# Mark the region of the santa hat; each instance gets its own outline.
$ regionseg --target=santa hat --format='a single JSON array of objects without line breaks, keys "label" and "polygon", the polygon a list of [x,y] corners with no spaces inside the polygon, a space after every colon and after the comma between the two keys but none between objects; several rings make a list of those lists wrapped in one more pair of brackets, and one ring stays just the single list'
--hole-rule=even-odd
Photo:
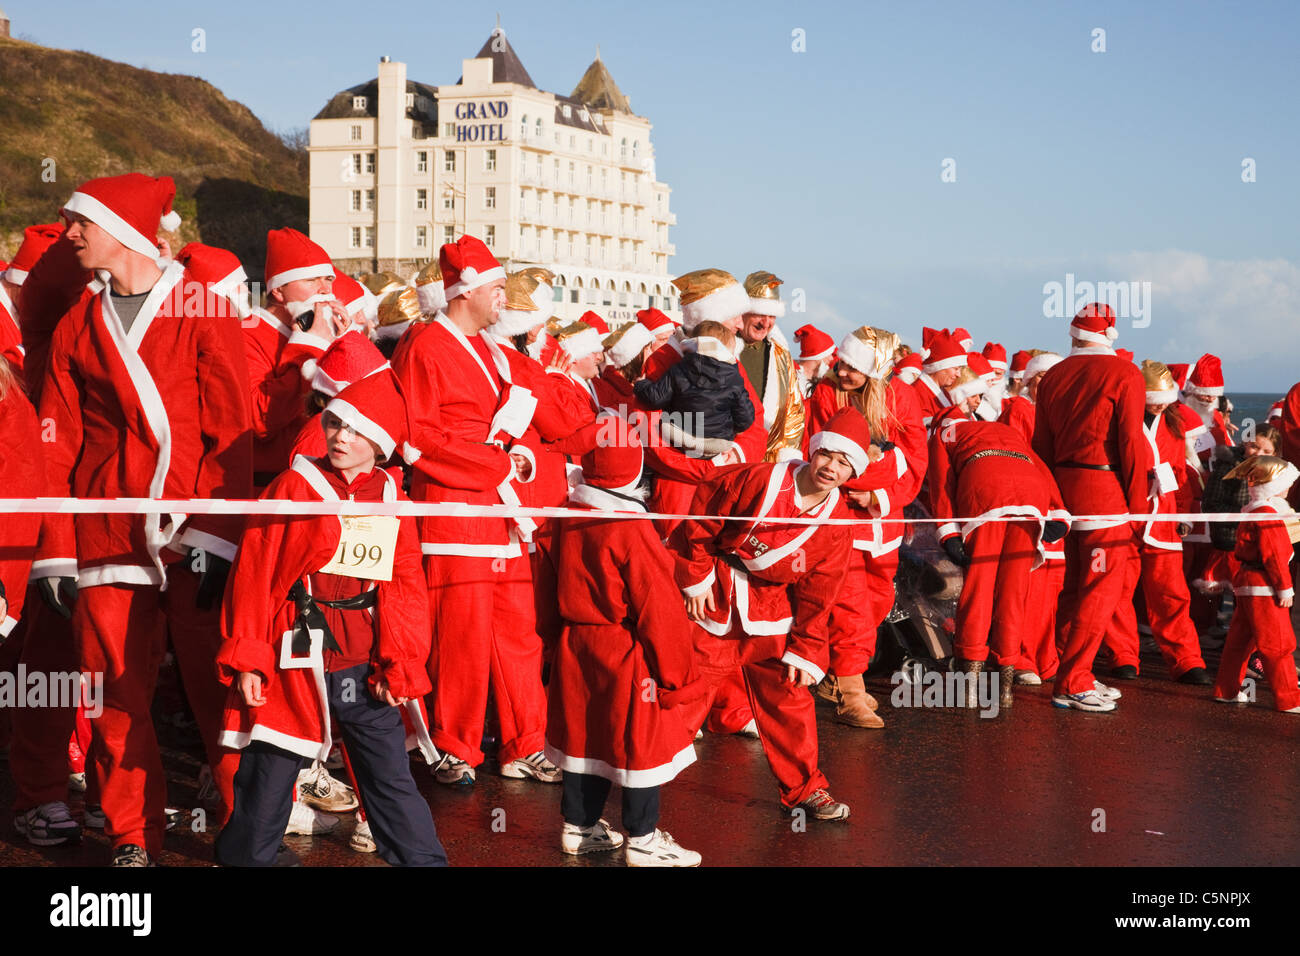
[{"label": "santa hat", "polygon": [[417,273],[414,283],[420,307],[424,313],[434,314],[443,310],[447,304],[443,282],[443,277],[438,260],[432,260]]},{"label": "santa hat", "polygon": [[1013,380],[1018,380],[1025,376],[1027,364],[1032,357],[1031,353],[1027,350],[1018,350],[1012,357],[1008,371],[1009,377]]},{"label": "santa hat", "polygon": [[29,226],[24,231],[24,237],[20,246],[13,259],[0,277],[4,280],[21,286],[34,265],[44,253],[65,231],[65,224],[61,222],[53,224],[44,224]]},{"label": "santa hat", "polygon": [[611,365],[617,368],[622,368],[634,359],[645,347],[653,342],[654,334],[645,326],[637,321],[626,325],[603,339],[603,347]]},{"label": "santa hat", "polygon": [[644,467],[643,450],[637,429],[612,412],[602,412],[596,419],[602,440],[596,442],[594,447],[580,459],[583,484],[625,495],[635,491],[640,482]]},{"label": "santa hat", "polygon": [[894,355],[899,343],[897,334],[873,327],[863,326],[846,336],[839,346],[837,359],[872,379],[884,379],[894,368]]},{"label": "santa hat", "polygon": [[588,310],[579,317],[578,321],[584,323],[602,336],[610,334],[610,330],[607,324],[603,318],[593,311]]},{"label": "santa hat", "polygon": [[1188,377],[1191,367],[1188,363],[1172,363],[1167,366],[1177,385],[1180,390],[1185,390]]},{"label": "santa hat", "polygon": [[94,223],[127,248],[158,262],[163,261],[157,246],[157,235],[160,229],[174,232],[181,224],[181,218],[172,208],[176,185],[170,176],[152,177],[137,172],[123,175],[93,179],[82,184],[60,210],[61,215],[76,214]]},{"label": "santa hat", "polygon": [[1281,418],[1283,414],[1285,404],[1284,400],[1277,400],[1270,408],[1267,417],[1268,422]]},{"label": "santa hat", "polygon": [[955,383],[946,389],[948,396],[955,406],[976,395],[985,394],[988,390],[988,383],[980,374],[970,367],[961,368]]},{"label": "santa hat", "polygon": [[309,359],[302,366],[302,375],[310,381],[312,390],[320,392],[330,397],[336,396],[349,385],[387,366],[384,356],[360,330],[351,329],[334,340],[319,360]]},{"label": "santa hat", "polygon": [[603,351],[601,336],[583,321],[576,321],[552,333],[542,354],[542,365],[549,365],[556,348],[560,348],[574,361]]},{"label": "santa hat", "polygon": [[1243,479],[1250,486],[1249,493],[1252,500],[1282,497],[1300,476],[1300,472],[1295,465],[1279,457],[1262,455],[1244,459],[1225,475],[1225,479]]},{"label": "santa hat", "polygon": [[723,322],[735,319],[749,310],[750,300],[742,285],[730,273],[717,269],[704,269],[685,274],[673,280],[673,284],[681,293],[680,300],[685,331],[692,331],[700,322],[708,320]]},{"label": "santa hat", "polygon": [[1220,359],[1212,354],[1206,353],[1197,360],[1192,367],[1184,391],[1214,396],[1220,396],[1224,394],[1224,379],[1222,373]]},{"label": "santa hat", "polygon": [[968,352],[953,335],[941,330],[932,336],[923,365],[924,372],[928,374],[951,368],[958,368],[966,364]]},{"label": "santa hat", "polygon": [[984,380],[987,384],[991,385],[995,374],[993,367],[982,354],[976,352],[972,352],[967,354],[967,360],[966,365],[977,375]]},{"label": "santa hat", "polygon": [[678,322],[657,308],[649,308],[635,312],[637,321],[648,329],[655,336],[664,331],[671,331],[679,326]]},{"label": "santa hat", "polygon": [[251,315],[251,307],[246,294],[242,296],[238,293],[239,286],[247,282],[247,275],[236,255],[228,250],[198,243],[188,243],[177,252],[175,258],[195,280],[204,284],[216,294],[231,302],[240,318]]},{"label": "santa hat", "polygon": [[1118,336],[1114,311],[1109,305],[1094,302],[1084,307],[1074,318],[1070,327],[1072,337],[1093,343],[1109,346]]},{"label": "santa hat", "polygon": [[506,278],[505,270],[497,260],[483,241],[470,235],[463,235],[454,243],[443,244],[439,256],[439,266],[443,276],[445,297],[449,301],[478,287]]},{"label": "santa hat", "polygon": [[991,342],[986,344],[982,351],[982,355],[993,369],[1003,371],[1007,371],[1007,353],[1005,347],[1000,344]]},{"label": "santa hat", "polygon": [[1052,368],[1062,360],[1062,356],[1049,352],[1042,352],[1028,360],[1025,368],[1023,377],[1027,381]]},{"label": "santa hat", "polygon": [[1145,400],[1148,405],[1163,404],[1170,404],[1178,400],[1178,388],[1168,368],[1161,362],[1150,360],[1144,360],[1141,364],[1141,368],[1145,382]]},{"label": "santa hat", "polygon": [[336,276],[329,256],[324,249],[302,233],[289,227],[269,231],[267,235],[267,249],[264,273],[267,292],[272,291],[290,282],[307,279]]},{"label": "santa hat", "polygon": [[370,323],[377,321],[378,301],[368,289],[356,280],[342,273],[335,276],[331,291],[347,313],[355,322],[363,318]]},{"label": "santa hat", "polygon": [[827,421],[823,429],[812,436],[809,442],[809,457],[820,450],[842,453],[849,461],[856,477],[862,474],[869,462],[868,449],[871,443],[870,428],[865,417],[854,408],[847,407],[841,409]]},{"label": "santa hat", "polygon": [[951,334],[947,329],[942,329],[938,330],[927,327],[923,327],[922,332],[922,347],[923,359],[930,349],[932,344],[938,336]]},{"label": "santa hat", "polygon": [[750,299],[749,313],[760,314],[780,318],[785,314],[785,307],[779,296],[779,287],[783,281],[767,271],[757,271],[747,276],[743,284],[745,290]]},{"label": "santa hat", "polygon": [[799,345],[799,354],[796,361],[811,361],[828,360],[835,352],[835,344],[833,339],[826,333],[809,324],[798,328],[793,334]]},{"label": "santa hat", "polygon": [[335,416],[357,433],[374,442],[381,450],[381,462],[385,461],[407,440],[405,403],[390,369],[382,368],[378,371],[351,383],[326,405],[325,411]]},{"label": "santa hat", "polygon": [[505,305],[499,312],[497,321],[487,329],[492,334],[505,338],[525,333],[535,327],[544,323],[548,313],[539,306],[536,294],[539,287],[538,281],[530,275],[520,272],[507,275],[505,290],[506,296]]},{"label": "santa hat", "polygon": [[895,376],[907,384],[911,384],[918,379],[922,371],[923,360],[919,352],[912,352],[897,363],[895,367]]},{"label": "santa hat", "polygon": [[966,352],[973,352],[974,348],[975,342],[971,334],[965,329],[960,327],[953,330],[952,337]]}]

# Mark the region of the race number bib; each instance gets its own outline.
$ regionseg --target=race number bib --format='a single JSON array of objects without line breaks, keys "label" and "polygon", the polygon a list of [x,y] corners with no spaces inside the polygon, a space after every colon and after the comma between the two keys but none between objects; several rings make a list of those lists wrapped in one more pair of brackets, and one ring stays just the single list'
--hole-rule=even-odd
[{"label": "race number bib", "polygon": [[369,580],[388,582],[392,580],[393,556],[398,534],[399,519],[391,516],[341,516],[342,532],[339,546],[331,561],[321,568],[319,572]]}]

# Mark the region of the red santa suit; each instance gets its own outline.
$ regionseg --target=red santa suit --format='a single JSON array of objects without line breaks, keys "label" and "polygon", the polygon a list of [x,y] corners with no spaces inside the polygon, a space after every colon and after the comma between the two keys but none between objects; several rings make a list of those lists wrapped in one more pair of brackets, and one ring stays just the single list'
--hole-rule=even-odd
[{"label": "red santa suit", "polygon": [[17,310],[4,287],[0,284],[0,356],[9,362],[18,373],[22,372],[25,353],[22,342],[22,336],[17,317]]},{"label": "red santa suit", "polygon": [[[1138,547],[1139,561],[1129,565],[1124,594],[1130,597],[1118,602],[1105,642],[1117,666],[1140,667],[1136,612],[1130,595],[1140,579],[1148,619],[1160,651],[1175,678],[1194,668],[1204,668],[1198,637],[1190,616],[1190,599],[1182,563],[1182,544],[1175,522],[1148,520],[1141,526]],[[1163,414],[1149,417],[1144,426],[1154,465],[1151,472],[1148,515],[1183,513],[1191,498],[1185,493],[1186,475],[1183,440],[1172,433]]]},{"label": "red santa suit", "polygon": [[998,420],[1016,430],[1028,442],[1032,441],[1034,426],[1034,413],[1035,409],[1033,401],[1023,395],[1015,395],[1006,399]]},{"label": "red santa suit", "polygon": [[[690,508],[694,514],[750,516],[754,523],[701,518],[678,525],[669,543],[676,554],[676,580],[683,593],[692,597],[711,591],[716,609],[695,631],[698,651],[704,656],[703,672],[711,687],[728,677],[739,663],[768,762],[778,782],[782,803],[791,808],[828,785],[817,764],[817,734],[813,699],[806,689],[785,680],[785,665],[793,665],[821,681],[829,664],[827,621],[847,568],[850,536],[846,526],[775,524],[762,519],[789,517],[843,517],[838,489],[832,490],[823,502],[805,511],[794,482],[803,463],[788,462],[727,467],[701,485]],[[712,690],[695,706],[690,725],[700,726],[712,701]]]},{"label": "red santa suit", "polygon": [[1278,520],[1242,522],[1238,528],[1235,552],[1239,565],[1233,579],[1233,591],[1237,604],[1224,644],[1215,686],[1215,697],[1233,700],[1240,690],[1251,651],[1258,650],[1265,663],[1264,674],[1274,692],[1276,710],[1287,710],[1300,706],[1300,692],[1294,660],[1296,640],[1288,609],[1279,606],[1277,600],[1295,596],[1288,564],[1292,556],[1292,543],[1283,519],[1295,517],[1281,496],[1297,476],[1293,465],[1288,471],[1269,485],[1251,487],[1251,499],[1243,514],[1277,514]]},{"label": "red santa suit", "polygon": [[[187,274],[179,263],[170,263],[126,332],[107,291],[82,301],[57,325],[39,415],[52,423],[53,441],[46,444],[49,494],[58,497],[241,498],[249,495],[251,470],[245,369],[238,328],[226,318],[192,314],[184,289]],[[189,548],[233,560],[240,518],[229,516],[171,514],[146,516],[85,514],[48,521],[33,576],[77,576],[80,590],[73,621],[83,669],[106,674],[105,713],[95,723],[95,758],[109,835],[117,846],[134,843],[155,854],[161,847],[166,788],[148,709],[168,630],[217,783],[229,805],[234,761],[217,748],[216,736],[223,692],[210,668],[219,640],[216,611],[198,612],[194,605],[198,581],[189,564],[176,564]]]},{"label": "red santa suit", "polygon": [[[1287,393],[1281,404],[1282,408],[1276,424],[1281,434],[1281,448],[1277,450],[1278,456],[1300,467],[1300,383],[1296,383]],[[1289,493],[1288,500],[1293,507],[1300,508],[1300,485],[1293,485]]]},{"label": "red santa suit", "polygon": [[[18,372],[13,370],[0,398],[0,482],[5,498],[35,498],[43,494],[45,487],[42,447],[35,411],[19,385]],[[7,607],[0,619],[0,644],[9,637],[22,618],[28,579],[42,523],[41,514],[5,514],[4,546],[0,551],[0,582]]]},{"label": "red santa suit", "polygon": [[[1014,666],[1021,659],[1021,642],[1029,613],[1030,573],[1044,562],[1041,540],[1046,520],[1068,521],[1055,481],[1025,439],[1009,425],[974,420],[955,406],[935,421],[929,445],[928,494],[931,516],[946,521],[937,527],[941,540],[961,534],[969,560],[958,608],[954,655],[965,660],[985,661],[991,645],[1001,666]],[[1014,516],[1025,520],[1007,521],[995,520]]]},{"label": "red santa suit", "polygon": [[[502,763],[543,750],[545,701],[541,680],[542,646],[536,633],[531,570],[524,545],[536,527],[528,518],[445,517],[420,518],[419,527],[434,624],[430,668],[434,688],[431,706],[433,740],[439,749],[475,766],[484,760],[480,745],[490,683],[498,688],[495,697],[500,722]],[[528,428],[536,402],[529,389],[513,383],[510,362],[498,344],[485,332],[468,337],[441,312],[429,323],[411,326],[394,353],[391,365],[407,401],[411,436],[403,455],[413,469],[411,495],[417,501],[476,504],[520,504],[511,452],[532,458],[532,452],[516,441]],[[451,264],[442,263],[445,284]]]},{"label": "red santa suit", "polygon": [[1151,453],[1142,427],[1146,385],[1138,367],[1117,357],[1109,347],[1077,349],[1043,375],[1039,385],[1033,447],[1052,472],[1070,514],[1115,516],[1073,523],[1066,547],[1066,578],[1057,616],[1057,644],[1062,659],[1055,686],[1058,696],[1093,691],[1095,680],[1090,670],[1115,608],[1122,599],[1127,562],[1137,561],[1136,540],[1127,515],[1146,512]]}]

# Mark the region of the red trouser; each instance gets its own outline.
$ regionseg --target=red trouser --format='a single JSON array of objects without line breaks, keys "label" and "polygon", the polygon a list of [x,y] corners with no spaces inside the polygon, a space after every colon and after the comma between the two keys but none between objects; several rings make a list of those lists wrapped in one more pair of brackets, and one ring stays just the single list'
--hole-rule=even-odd
[{"label": "red trouser", "polygon": [[1054,692],[1059,695],[1082,693],[1093,689],[1095,681],[1091,669],[1118,603],[1124,599],[1124,587],[1131,570],[1129,563],[1137,561],[1135,535],[1127,523],[1116,527],[1087,530],[1074,530],[1066,537],[1066,575],[1057,615],[1057,644],[1061,659]]},{"label": "red trouser", "polygon": [[1060,666],[1056,638],[1057,605],[1065,577],[1065,560],[1048,558],[1040,567],[1032,571],[1029,580],[1029,597],[1026,611],[1025,628],[1018,669],[1035,672],[1044,680],[1053,678]]},{"label": "red trouser", "polygon": [[1300,705],[1300,690],[1297,686],[1297,673],[1293,656],[1297,646],[1295,633],[1291,627],[1288,609],[1277,607],[1272,596],[1237,596],[1235,609],[1222,651],[1214,692],[1216,697],[1231,698],[1240,691],[1251,652],[1257,649],[1264,662],[1264,673],[1273,691],[1276,710],[1287,710]]},{"label": "red trouser", "polygon": [[[66,801],[68,789],[68,743],[76,727],[76,706],[48,706],[40,708],[14,707],[10,713],[13,731],[9,761],[16,788],[13,809],[17,814],[47,802]],[[28,590],[23,617],[16,630],[21,630],[22,647],[19,659],[28,674],[78,671],[78,661],[71,622],[50,610],[34,587]]]},{"label": "red trouser", "polygon": [[425,555],[425,566],[433,618],[430,671],[433,688],[429,704],[431,737],[436,747],[476,767],[484,760],[481,745],[489,687],[494,691],[501,736],[499,759],[502,764],[543,749],[546,715],[546,694],[541,682],[542,645],[536,631],[529,557],[490,558],[449,555]]},{"label": "red trouser", "polygon": [[227,814],[233,803],[233,780],[240,754],[219,748],[216,741],[227,690],[216,678],[214,662],[220,642],[217,610],[202,612],[193,607],[199,576],[175,564],[167,570],[168,591],[149,586],[101,585],[82,589],[76,604],[72,622],[81,669],[93,675],[103,674],[103,713],[92,721],[92,772],[97,775],[108,836],[116,846],[132,843],[143,846],[151,856],[161,851],[165,822],[166,785],[150,710],[160,665],[170,633],[175,656]]},{"label": "red trouser", "polygon": [[549,660],[555,646],[559,641],[564,625],[559,613],[557,593],[558,579],[551,553],[553,539],[548,528],[544,526],[543,530],[534,535],[535,550],[530,553],[529,558],[535,619],[535,630],[542,642],[546,659]]},{"label": "red trouser", "polygon": [[704,658],[702,669],[709,681],[710,689],[702,699],[686,706],[692,708],[687,726],[700,726],[710,709],[716,691],[739,667],[766,758],[779,786],[783,805],[791,808],[829,784],[818,768],[818,744],[814,699],[809,689],[784,680],[786,664],[759,649],[758,655],[764,659],[752,660],[748,657],[760,646],[770,649],[771,641],[751,642],[736,624],[728,637],[718,638],[695,625],[696,649]]},{"label": "red trouser", "polygon": [[737,665],[730,673],[714,690],[713,704],[708,716],[707,727],[710,732],[722,734],[739,733],[754,717],[745,683],[742,666]]},{"label": "red trouser", "polygon": [[[1139,544],[1139,562],[1134,562],[1127,578],[1140,578],[1147,617],[1162,655],[1175,678],[1195,668],[1206,666],[1201,656],[1198,636],[1190,616],[1190,600],[1180,552]],[[1140,667],[1136,612],[1132,597],[1136,581],[1130,584],[1126,581],[1124,596],[1117,605],[1104,641],[1114,658],[1114,665]]]},{"label": "red trouser", "polygon": [[1037,521],[995,521],[978,525],[964,539],[969,558],[957,611],[954,655],[965,660],[985,661],[991,646],[999,662],[1009,667],[1019,659],[1021,638],[1024,632],[1032,566],[1037,555]]},{"label": "red trouser", "polygon": [[875,651],[878,628],[888,615],[895,601],[894,580],[899,560],[897,548],[876,558],[865,550],[853,549],[847,572],[828,621],[830,657],[829,673],[836,676],[855,676],[865,673]]}]

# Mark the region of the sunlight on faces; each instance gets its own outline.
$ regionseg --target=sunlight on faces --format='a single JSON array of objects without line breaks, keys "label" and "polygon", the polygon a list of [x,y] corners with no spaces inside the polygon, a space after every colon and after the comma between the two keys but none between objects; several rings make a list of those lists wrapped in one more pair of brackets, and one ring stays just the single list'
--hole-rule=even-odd
[{"label": "sunlight on faces", "polygon": [[586,380],[590,380],[599,374],[603,355],[599,352],[595,352],[573,361],[569,369],[571,373]]},{"label": "sunlight on faces", "polygon": [[947,388],[956,382],[961,370],[961,366],[943,369],[936,372],[931,375],[932,380],[941,388]]},{"label": "sunlight on faces", "polygon": [[774,316],[755,313],[746,313],[741,318],[742,325],[740,331],[741,337],[748,343],[760,342],[766,338],[774,326],[775,320]]},{"label": "sunlight on faces", "polygon": [[665,344],[672,337],[673,331],[672,327],[669,328],[655,335],[651,344],[653,349],[657,350]]},{"label": "sunlight on faces", "polygon": [[474,288],[457,297],[465,300],[472,320],[479,329],[486,328],[498,320],[499,312],[506,304],[505,279],[501,278]]},{"label": "sunlight on faces", "polygon": [[820,449],[811,456],[809,467],[805,471],[811,491],[826,492],[841,485],[854,476],[853,467],[844,453]]},{"label": "sunlight on faces", "polygon": [[1277,452],[1271,439],[1265,436],[1257,436],[1252,440],[1245,443],[1243,447],[1245,458],[1251,458],[1261,456],[1275,456]]},{"label": "sunlight on faces", "polygon": [[350,426],[344,423],[333,413],[327,411],[322,414],[321,422],[325,437],[328,457],[332,466],[338,471],[359,473],[370,470],[376,463],[381,450],[367,438],[359,434]]},{"label": "sunlight on faces", "polygon": [[119,261],[123,252],[127,251],[125,246],[100,226],[81,215],[76,213],[64,212],[67,225],[66,235],[73,248],[79,265],[86,270],[107,269],[112,271]]},{"label": "sunlight on faces", "polygon": [[839,383],[840,388],[845,391],[856,391],[865,385],[868,377],[842,360],[836,362],[833,372]]},{"label": "sunlight on faces", "polygon": [[333,276],[321,276],[309,278],[293,280],[278,287],[270,293],[271,304],[283,306],[290,302],[305,302],[315,295],[329,295],[332,289]]}]

